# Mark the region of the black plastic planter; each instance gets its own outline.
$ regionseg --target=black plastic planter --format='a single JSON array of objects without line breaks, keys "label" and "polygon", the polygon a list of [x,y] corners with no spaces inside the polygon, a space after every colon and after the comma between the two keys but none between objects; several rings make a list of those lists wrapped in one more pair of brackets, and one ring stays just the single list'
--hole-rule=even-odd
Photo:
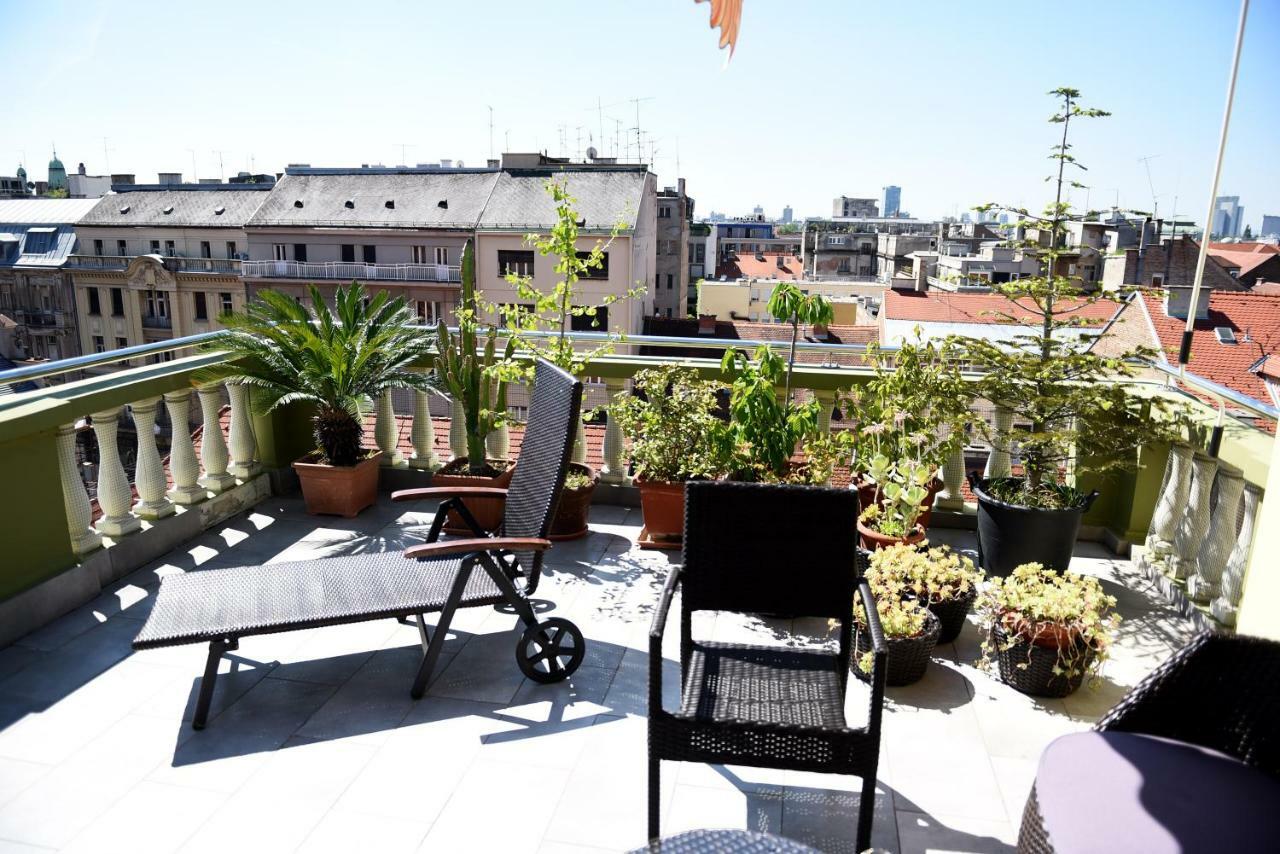
[{"label": "black plastic planter", "polygon": [[969,475],[970,487],[978,499],[977,530],[980,565],[988,574],[1005,577],[1021,564],[1035,562],[1057,570],[1068,570],[1082,518],[1098,495],[1096,491],[1089,493],[1076,508],[1053,510],[1024,507],[1006,503],[991,497],[986,491],[988,480],[974,472]]}]

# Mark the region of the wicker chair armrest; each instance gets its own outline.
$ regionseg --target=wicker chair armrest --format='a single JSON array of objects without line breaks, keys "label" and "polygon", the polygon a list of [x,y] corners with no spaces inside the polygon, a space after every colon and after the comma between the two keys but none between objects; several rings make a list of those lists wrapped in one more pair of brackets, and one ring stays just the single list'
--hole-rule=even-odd
[{"label": "wicker chair armrest", "polygon": [[391,497],[393,501],[443,500],[451,498],[495,498],[506,497],[508,490],[504,488],[490,487],[478,487],[450,486],[446,487],[417,488],[392,491]]},{"label": "wicker chair armrest", "polygon": [[672,601],[680,580],[681,566],[675,565],[669,573],[652,620],[649,635],[649,711],[651,715],[662,711],[662,699],[663,695],[662,682],[662,651],[664,631]]},{"label": "wicker chair armrest", "polygon": [[483,537],[481,538],[470,538],[423,544],[411,547],[404,552],[405,558],[420,559],[439,557],[463,553],[502,551],[542,551],[552,546],[551,540],[539,538],[496,537]]},{"label": "wicker chair armrest", "polygon": [[883,703],[887,677],[887,660],[888,648],[879,618],[874,595],[866,578],[861,578],[857,590],[867,618],[868,635],[870,634],[872,662],[870,677],[871,692],[868,722],[868,730],[878,738],[881,726]]},{"label": "wicker chair armrest", "polygon": [[888,648],[875,604],[875,598],[868,581],[864,578],[859,581],[858,592],[866,614],[873,653],[878,658],[883,658],[887,656]]}]

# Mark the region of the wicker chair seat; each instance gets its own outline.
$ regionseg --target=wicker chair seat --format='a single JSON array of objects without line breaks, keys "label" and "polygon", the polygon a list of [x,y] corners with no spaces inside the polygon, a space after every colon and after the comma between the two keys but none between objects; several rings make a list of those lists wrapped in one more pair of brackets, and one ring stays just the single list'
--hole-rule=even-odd
[{"label": "wicker chair seat", "polygon": [[845,727],[844,696],[838,657],[829,653],[784,649],[773,647],[694,642],[682,695],[683,701],[677,716],[702,721],[741,721],[838,729]]},{"label": "wicker chair seat", "polygon": [[[461,555],[428,561],[410,561],[397,551],[276,564],[201,571],[165,578],[154,606],[133,647],[143,649],[286,631],[437,611],[443,606],[463,559]],[[505,598],[486,572],[472,572],[463,596],[462,606],[496,604]]]}]

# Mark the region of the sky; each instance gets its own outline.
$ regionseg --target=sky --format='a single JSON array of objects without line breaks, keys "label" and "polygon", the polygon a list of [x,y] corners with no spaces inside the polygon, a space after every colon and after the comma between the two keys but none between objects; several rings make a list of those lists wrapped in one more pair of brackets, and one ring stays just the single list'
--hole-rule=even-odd
[{"label": "sky", "polygon": [[[1067,85],[1113,116],[1073,126],[1073,153],[1088,167],[1072,200],[1077,207],[1122,206],[1200,222],[1205,218],[1239,8],[1234,0],[1127,0],[980,4],[916,0],[746,0],[737,52],[728,63],[708,25],[709,6],[688,0],[468,0],[163,3],[0,0],[10,38],[0,60],[10,93],[0,131],[0,174],[12,174],[24,159],[31,179],[43,179],[53,143],[70,171],[83,161],[89,173],[132,172],[145,182],[161,171],[203,177],[282,170],[287,165],[415,164],[449,158],[475,167],[503,149],[576,156],[588,146],[635,160],[637,109],[643,150],[663,186],[683,175],[699,213],[747,214],[757,204],[773,217],[789,204],[797,217],[830,214],[833,196],[880,196],[884,184],[900,185],[903,209],[922,219],[957,214],[986,201],[1040,208],[1049,198],[1047,148],[1057,141],[1048,90]],[[1219,195],[1237,195],[1255,232],[1264,213],[1280,214],[1280,114],[1274,97],[1280,77],[1280,0],[1253,0]]]}]

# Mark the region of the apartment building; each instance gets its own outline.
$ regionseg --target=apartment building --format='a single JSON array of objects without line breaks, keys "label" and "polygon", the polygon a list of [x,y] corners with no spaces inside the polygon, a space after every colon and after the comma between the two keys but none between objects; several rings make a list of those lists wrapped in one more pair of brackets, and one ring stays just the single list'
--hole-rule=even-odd
[{"label": "apartment building", "polygon": [[881,216],[878,199],[873,198],[851,197],[841,196],[833,199],[833,209],[832,214],[833,218],[877,218]]},{"label": "apartment building", "polygon": [[685,179],[679,178],[676,187],[667,187],[657,193],[655,281],[654,286],[654,311],[657,316],[682,317],[688,312],[690,277],[690,231],[695,201],[686,194]]},{"label": "apartment building", "polygon": [[271,185],[158,184],[113,186],[113,193],[95,201],[91,210],[77,223],[78,251],[68,262],[74,287],[81,348],[88,354],[217,329],[220,314],[243,308],[247,297],[240,272],[247,245],[246,223],[266,198]]},{"label": "apartment building", "polygon": [[0,313],[14,322],[12,331],[15,342],[29,358],[56,360],[79,355],[81,350],[76,321],[76,305],[71,277],[67,269],[68,260],[76,250],[76,223],[94,207],[96,200],[28,199],[0,200]]}]

